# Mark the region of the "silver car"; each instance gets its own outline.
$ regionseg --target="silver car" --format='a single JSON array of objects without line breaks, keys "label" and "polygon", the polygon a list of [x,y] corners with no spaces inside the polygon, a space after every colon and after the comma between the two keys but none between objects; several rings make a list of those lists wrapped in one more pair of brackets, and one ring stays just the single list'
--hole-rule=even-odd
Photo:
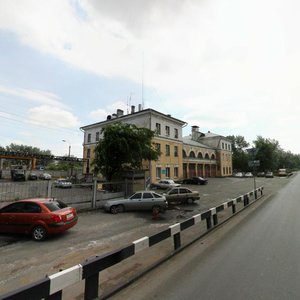
[{"label": "silver car", "polygon": [[126,199],[113,200],[109,200],[105,202],[104,207],[105,211],[111,212],[112,214],[116,214],[120,212],[128,211],[133,210],[151,210],[153,211],[158,210],[162,212],[166,210],[168,205],[165,196],[164,196],[152,191],[138,191]]},{"label": "silver car", "polygon": [[178,187],[181,185],[179,184],[174,182],[174,180],[168,179],[164,179],[166,180],[161,180],[155,183],[152,183],[150,186],[150,188],[155,189],[169,189],[171,187]]},{"label": "silver car", "polygon": [[66,179],[64,178],[60,178],[58,179],[54,182],[54,186],[58,188],[72,188],[72,183]]}]

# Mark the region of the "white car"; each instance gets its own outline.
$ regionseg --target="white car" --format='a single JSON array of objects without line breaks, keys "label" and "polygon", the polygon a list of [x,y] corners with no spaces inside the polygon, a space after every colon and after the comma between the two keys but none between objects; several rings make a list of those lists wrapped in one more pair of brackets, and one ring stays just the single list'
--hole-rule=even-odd
[{"label": "white car", "polygon": [[72,188],[72,183],[67,180],[68,179],[62,178],[57,179],[54,183],[54,186],[58,188]]},{"label": "white car", "polygon": [[174,180],[168,179],[166,180],[161,180],[155,183],[152,183],[150,186],[151,189],[168,189],[172,187],[178,187],[182,185],[179,184],[174,182]]},{"label": "white car", "polygon": [[51,180],[52,176],[50,174],[46,173],[41,173],[43,174],[40,174],[39,178],[43,180]]}]

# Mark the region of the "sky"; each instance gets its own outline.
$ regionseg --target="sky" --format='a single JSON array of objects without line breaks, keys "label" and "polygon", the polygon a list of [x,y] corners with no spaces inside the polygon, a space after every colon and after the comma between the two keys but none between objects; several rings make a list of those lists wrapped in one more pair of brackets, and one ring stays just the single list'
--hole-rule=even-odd
[{"label": "sky", "polygon": [[130,113],[131,105],[154,109],[189,123],[183,130],[184,135],[190,134],[190,126],[196,125],[204,133],[209,131],[223,135],[242,135],[251,144],[259,136],[277,140],[283,149],[296,154],[300,153],[300,140],[298,136],[300,86],[298,82],[300,66],[299,12],[300,2],[295,0],[254,0],[250,1],[230,0],[78,0],[0,0],[0,146],[4,147],[12,143],[32,146],[51,151],[55,155],[67,155],[70,145],[71,155],[82,157],[83,133],[79,127],[106,120],[106,116],[116,112],[118,108]]}]

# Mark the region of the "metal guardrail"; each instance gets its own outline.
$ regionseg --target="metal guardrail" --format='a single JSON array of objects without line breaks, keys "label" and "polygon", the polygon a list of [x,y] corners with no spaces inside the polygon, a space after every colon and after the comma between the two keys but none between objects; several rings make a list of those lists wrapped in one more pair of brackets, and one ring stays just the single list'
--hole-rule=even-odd
[{"label": "metal guardrail", "polygon": [[[45,278],[16,290],[0,296],[0,300],[21,300],[25,299],[36,300],[42,299],[51,300],[62,300],[62,290],[67,287],[85,280],[84,300],[88,300],[98,298],[99,288],[99,273],[104,270],[130,257],[143,250],[153,246],[166,239],[173,237],[174,247],[174,252],[180,250],[181,246],[181,232],[188,228],[193,226],[205,220],[206,222],[207,232],[219,224],[218,213],[230,207],[233,215],[237,213],[236,206],[239,202],[243,202],[243,209],[263,196],[263,187],[260,187],[255,190],[224,203],[218,206],[196,215],[180,223],[177,223],[158,233],[148,237],[148,236],[143,237],[122,248],[100,256],[87,260],[83,263],[46,277]],[[251,195],[255,198],[250,203]]]}]

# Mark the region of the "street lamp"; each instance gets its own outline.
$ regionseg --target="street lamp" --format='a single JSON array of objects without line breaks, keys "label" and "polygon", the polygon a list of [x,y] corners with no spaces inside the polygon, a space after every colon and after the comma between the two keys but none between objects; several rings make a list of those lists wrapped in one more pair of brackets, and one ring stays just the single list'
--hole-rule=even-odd
[{"label": "street lamp", "polygon": [[[71,153],[71,146],[69,143],[68,152],[68,157],[70,157]],[[65,139],[61,140],[66,143],[68,143]]]}]

